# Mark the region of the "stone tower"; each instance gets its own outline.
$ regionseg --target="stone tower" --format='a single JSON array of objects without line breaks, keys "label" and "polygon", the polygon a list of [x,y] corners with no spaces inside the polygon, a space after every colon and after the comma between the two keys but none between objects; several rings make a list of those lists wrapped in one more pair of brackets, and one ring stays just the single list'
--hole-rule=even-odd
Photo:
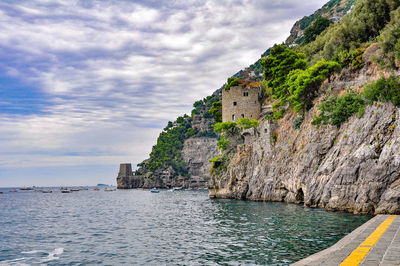
[{"label": "stone tower", "polygon": [[120,169],[118,175],[118,177],[124,177],[131,176],[133,175],[132,168],[131,164],[129,163],[123,163],[125,164],[120,164]]},{"label": "stone tower", "polygon": [[259,119],[261,110],[261,87],[258,82],[254,82],[242,80],[239,80],[239,85],[232,87],[228,90],[222,89],[222,122],[232,121],[236,121],[241,118]]}]

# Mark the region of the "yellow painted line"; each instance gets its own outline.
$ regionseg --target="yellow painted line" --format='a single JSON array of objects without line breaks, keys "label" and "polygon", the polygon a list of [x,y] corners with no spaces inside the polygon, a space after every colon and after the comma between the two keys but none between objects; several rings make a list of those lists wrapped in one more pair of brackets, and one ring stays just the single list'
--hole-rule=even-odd
[{"label": "yellow painted line", "polygon": [[397,216],[398,215],[393,215],[389,217],[378,226],[372,234],[353,251],[340,265],[341,266],[354,266],[359,265],[372,248],[377,242],[383,234],[388,228],[390,226]]}]

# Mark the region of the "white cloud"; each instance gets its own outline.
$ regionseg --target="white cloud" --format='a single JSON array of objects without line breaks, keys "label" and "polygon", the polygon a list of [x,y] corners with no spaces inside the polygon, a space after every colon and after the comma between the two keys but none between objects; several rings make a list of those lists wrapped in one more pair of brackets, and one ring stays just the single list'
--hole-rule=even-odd
[{"label": "white cloud", "polygon": [[[42,0],[0,3],[0,14],[3,20],[0,25],[1,67],[6,74],[36,88],[49,104],[40,105],[41,109],[29,114],[11,114],[0,111],[0,143],[0,167],[20,167],[19,161],[23,161],[27,167],[44,167],[97,164],[115,164],[116,172],[120,161],[131,161],[135,164],[146,158],[160,131],[168,120],[173,120],[179,115],[190,112],[193,102],[210,94],[224,83],[227,77],[256,61],[267,48],[285,40],[294,21],[310,13],[323,4],[324,0],[316,0],[304,2],[291,0],[273,1],[250,0],[236,1],[144,1],[140,3],[128,1],[98,1]],[[1,104],[7,104],[7,100],[2,99]]]}]

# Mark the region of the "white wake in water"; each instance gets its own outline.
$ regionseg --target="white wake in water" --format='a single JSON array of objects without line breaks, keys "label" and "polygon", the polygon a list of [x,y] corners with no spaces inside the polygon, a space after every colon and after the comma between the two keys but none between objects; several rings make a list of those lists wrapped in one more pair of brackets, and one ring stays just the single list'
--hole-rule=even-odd
[{"label": "white wake in water", "polygon": [[61,255],[64,251],[64,248],[57,248],[55,249],[53,250],[55,251],[50,252],[48,256],[43,260],[41,261],[44,262],[60,259],[59,258],[57,255]]},{"label": "white wake in water", "polygon": [[42,253],[46,253],[48,252],[37,250],[33,250],[31,251],[23,251],[20,253],[25,254],[29,254]]},{"label": "white wake in water", "polygon": [[[36,259],[40,259],[40,257],[45,256],[47,257],[43,258],[42,258],[40,262],[47,262],[59,259],[61,254],[63,254],[64,250],[64,248],[57,248],[50,252],[51,253],[42,250],[38,250],[24,251],[20,252],[23,254],[31,255],[35,254],[40,253],[39,258],[36,257]],[[0,261],[0,266],[17,265],[21,266],[24,265],[30,265],[22,263],[22,261],[32,263],[35,259],[35,257],[29,256],[30,257],[25,257],[8,260],[2,261]]]},{"label": "white wake in water", "polygon": [[15,265],[21,266],[28,265],[20,262],[26,259],[24,257],[20,258],[19,258],[10,260],[0,261],[0,266],[4,266]]}]

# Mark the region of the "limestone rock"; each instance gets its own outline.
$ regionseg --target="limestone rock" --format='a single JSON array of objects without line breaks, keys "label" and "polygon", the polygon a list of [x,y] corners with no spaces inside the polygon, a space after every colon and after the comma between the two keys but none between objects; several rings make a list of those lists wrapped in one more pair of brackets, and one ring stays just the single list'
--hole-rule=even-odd
[{"label": "limestone rock", "polygon": [[[316,99],[315,107],[307,113],[299,130],[294,130],[292,124],[295,114],[289,113],[277,124],[267,121],[260,121],[260,126],[254,129],[241,132],[242,144],[237,145],[227,170],[218,176],[214,176],[210,183],[210,197],[245,199],[260,201],[282,201],[302,204],[312,207],[322,207],[330,210],[357,213],[379,213],[400,214],[400,110],[390,102],[374,104],[366,107],[364,114],[360,119],[356,114],[338,128],[334,126],[327,125],[316,127],[310,123],[318,111],[316,107],[322,98]],[[321,89],[332,88],[332,92],[339,93],[342,89],[350,86],[353,90],[357,90],[368,82],[388,74],[368,65],[359,72],[342,73],[334,78],[330,84],[326,84]]]}]

